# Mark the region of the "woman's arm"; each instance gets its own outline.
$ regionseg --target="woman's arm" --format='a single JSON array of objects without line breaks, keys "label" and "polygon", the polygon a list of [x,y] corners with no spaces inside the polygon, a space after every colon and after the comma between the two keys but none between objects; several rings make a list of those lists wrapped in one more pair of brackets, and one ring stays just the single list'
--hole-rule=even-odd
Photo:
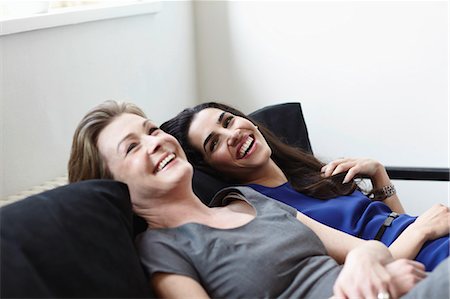
[{"label": "woman's arm", "polygon": [[[380,163],[374,160],[369,160],[374,164],[373,166],[376,171],[370,176],[372,183],[373,189],[378,189],[392,184],[390,180],[389,176],[384,166]],[[404,209],[397,194],[391,196],[386,198],[383,202],[394,212],[401,214],[405,213]]]},{"label": "woman's arm", "polygon": [[[395,259],[403,258],[414,259],[425,242],[448,234],[450,229],[450,212],[447,206],[441,205],[435,205],[417,218],[417,220],[405,229],[401,235],[390,245],[389,250],[392,255]],[[297,218],[315,232],[324,244],[327,250],[329,255],[333,257],[336,261],[342,264],[345,260],[347,254],[353,249],[361,245],[367,241],[355,237],[325,225],[297,211]]]},{"label": "woman's arm", "polygon": [[[337,298],[375,298],[379,292],[388,292],[395,298],[416,282],[420,280],[422,275],[414,274],[418,271],[408,273],[404,267],[410,267],[403,262],[395,264],[398,267],[389,269],[387,265],[393,261],[393,257],[385,245],[378,241],[368,241],[362,240],[324,225],[298,212],[297,219],[312,229],[318,236],[324,244],[330,256],[340,263],[345,262],[343,269],[335,283],[333,290],[334,294]],[[393,275],[397,275],[399,273],[406,277],[416,279],[408,285],[404,280],[393,279]]]},{"label": "woman's arm", "polygon": [[327,250],[328,254],[335,259],[338,263],[343,264],[345,260],[348,253],[353,249],[363,244],[367,241],[354,237],[348,234],[335,229],[325,225],[297,211],[297,219],[304,224],[310,228],[317,235],[324,245]]},{"label": "woman's arm", "polygon": [[436,204],[418,217],[415,222],[408,226],[390,246],[389,248],[392,254],[396,258],[403,258],[414,259],[426,241],[435,239],[449,234],[450,226],[450,213],[449,208],[440,204]]},{"label": "woman's arm", "polygon": [[[374,189],[378,189],[392,184],[386,170],[382,164],[375,160],[363,158],[362,159],[348,158],[344,159],[338,159],[329,163],[322,168],[323,175],[327,177],[347,171],[347,174],[344,179],[343,183],[349,182],[358,175],[366,175],[370,177]],[[384,202],[391,210],[400,214],[406,213],[397,195],[395,194],[383,200]]]},{"label": "woman's arm", "polygon": [[[414,259],[426,241],[435,239],[443,236],[449,234],[450,218],[448,207],[441,205],[435,205],[424,213],[418,217],[416,221],[405,229],[389,248],[395,258],[403,258]],[[383,165],[375,160],[367,159],[337,159],[324,166],[322,169],[324,176],[328,176],[347,171],[347,174],[343,182],[348,182],[358,174],[368,175],[371,179],[374,188],[380,188],[391,184],[390,179]],[[384,203],[390,207],[392,211],[399,213],[404,213],[404,210],[397,195],[396,194],[385,199]]]},{"label": "woman's arm", "polygon": [[168,273],[157,273],[152,276],[151,280],[151,284],[156,293],[158,297],[163,298],[194,298],[198,299],[209,298],[209,296],[204,289],[198,282],[191,278],[187,276]]}]

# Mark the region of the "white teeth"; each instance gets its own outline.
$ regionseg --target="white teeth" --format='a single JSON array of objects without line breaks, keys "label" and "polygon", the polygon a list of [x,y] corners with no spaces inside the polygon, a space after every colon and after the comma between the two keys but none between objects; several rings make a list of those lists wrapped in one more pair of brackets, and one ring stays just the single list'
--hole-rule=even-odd
[{"label": "white teeth", "polygon": [[157,172],[161,171],[166,165],[176,157],[174,153],[170,154],[159,163],[157,170]]},{"label": "white teeth", "polygon": [[241,158],[242,158],[250,147],[250,146],[252,143],[254,139],[250,135],[240,149],[239,153]]}]

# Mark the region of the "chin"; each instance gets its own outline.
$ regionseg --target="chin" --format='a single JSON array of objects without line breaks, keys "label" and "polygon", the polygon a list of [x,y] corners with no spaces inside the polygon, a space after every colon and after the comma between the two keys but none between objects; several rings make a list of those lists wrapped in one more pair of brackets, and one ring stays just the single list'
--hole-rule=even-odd
[{"label": "chin", "polygon": [[192,165],[186,162],[185,164],[183,163],[182,167],[179,167],[175,172],[173,175],[176,177],[177,183],[182,184],[185,182],[187,182],[192,183],[193,173],[193,169]]}]

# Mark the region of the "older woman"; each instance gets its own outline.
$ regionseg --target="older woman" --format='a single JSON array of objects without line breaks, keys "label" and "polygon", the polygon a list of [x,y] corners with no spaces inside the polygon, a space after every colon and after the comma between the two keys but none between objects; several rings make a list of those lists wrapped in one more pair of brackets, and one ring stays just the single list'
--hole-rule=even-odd
[{"label": "older woman", "polygon": [[[384,167],[376,161],[369,159],[340,159],[325,165],[310,154],[284,144],[265,127],[256,123],[239,111],[229,106],[212,102],[202,104],[186,109],[162,125],[162,129],[177,138],[183,147],[191,163],[200,169],[233,182],[247,185],[259,192],[294,207],[299,211],[324,224],[357,237],[368,240],[373,239],[379,240],[389,247],[396,257],[415,259],[425,264],[426,270],[430,271],[449,255],[449,241],[450,211],[445,205],[435,205],[416,219],[406,214]],[[375,198],[370,199],[358,190],[353,180],[354,176],[361,174],[370,177],[375,188]]]},{"label": "older woman", "polygon": [[[322,225],[307,217],[288,206],[264,196],[247,187],[230,188],[221,192],[213,201],[213,207],[206,207],[193,193],[191,183],[193,170],[177,140],[159,129],[134,105],[108,101],[90,111],[81,121],[74,135],[71,156],[69,162],[69,180],[73,182],[86,179],[103,178],[115,179],[128,184],[134,212],[146,220],[148,228],[139,238],[137,242],[142,262],[149,275],[151,284],[159,295],[166,298],[248,297],[255,298],[289,297],[304,298],[327,298],[334,294],[339,297],[394,298],[404,295],[408,297],[442,297],[448,294],[447,268],[443,265],[427,277],[419,263],[406,260],[394,261],[386,247],[378,241],[363,241]],[[343,269],[339,264],[346,260]]]}]

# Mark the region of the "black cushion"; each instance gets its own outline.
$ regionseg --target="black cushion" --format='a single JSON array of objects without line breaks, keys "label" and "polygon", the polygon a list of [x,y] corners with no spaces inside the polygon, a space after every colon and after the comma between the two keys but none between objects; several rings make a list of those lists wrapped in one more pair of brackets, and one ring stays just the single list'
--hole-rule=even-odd
[{"label": "black cushion", "polygon": [[[303,149],[308,152],[312,153],[312,149],[310,143],[307,128],[304,120],[300,102],[293,102],[291,103],[285,103],[267,106],[249,114],[249,117],[264,125],[282,140],[286,143]],[[207,205],[215,194],[220,190],[231,185],[228,183],[195,168],[193,179],[193,189],[197,196]]]},{"label": "black cushion", "polygon": [[249,114],[252,119],[264,125],[268,128],[283,141],[288,144],[302,149],[312,154],[312,150],[306,125],[303,115],[300,103],[296,102],[291,103],[285,103],[267,106]]},{"label": "black cushion", "polygon": [[77,298],[132,298],[152,296],[148,280],[141,266],[133,241],[133,218],[128,190],[125,184],[109,180],[92,180],[67,185],[29,197],[21,201],[0,208],[1,220],[1,276],[1,298],[34,298],[38,297]]}]

